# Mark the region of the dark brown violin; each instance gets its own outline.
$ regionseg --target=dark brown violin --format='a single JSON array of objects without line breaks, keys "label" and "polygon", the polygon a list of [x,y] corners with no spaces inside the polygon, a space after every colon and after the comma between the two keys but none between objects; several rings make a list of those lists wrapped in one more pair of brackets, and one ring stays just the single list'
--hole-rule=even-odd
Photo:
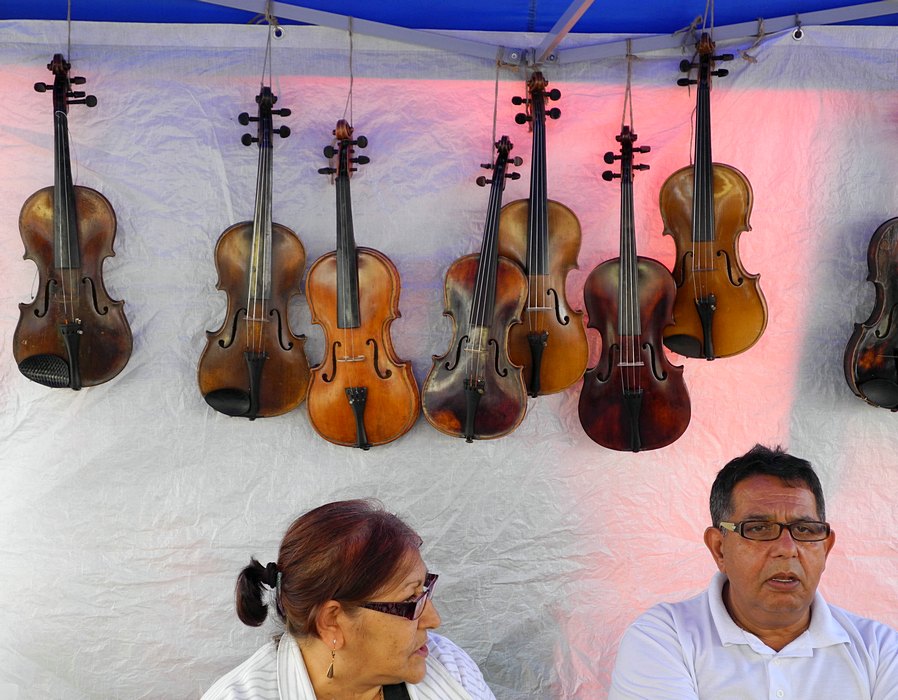
[{"label": "dark brown violin", "polygon": [[29,379],[49,387],[78,389],[103,383],[115,377],[127,365],[132,349],[132,334],[123,310],[124,301],[114,301],[108,296],[101,276],[104,259],[114,255],[112,247],[116,229],[116,214],[106,198],[94,189],[73,185],[67,125],[68,106],[75,104],[96,105],[96,98],[71,89],[71,85],[85,84],[83,77],[68,78],[69,65],[61,54],[56,54],[48,67],[55,77],[54,84],[36,83],[37,92],[53,91],[55,158],[54,186],[41,189],[27,199],[20,212],[19,226],[25,249],[25,258],[33,261],[38,268],[39,288],[35,299],[29,304],[20,304],[20,318],[14,334],[14,355],[20,371]]},{"label": "dark brown violin", "polygon": [[[726,76],[727,70],[712,70],[712,61],[733,59],[732,54],[713,56],[714,46],[707,34],[703,34],[697,48],[699,56],[697,81],[686,78],[678,80],[679,85],[697,84],[697,94],[694,165],[679,169],[667,179],[661,189],[660,204],[665,234],[674,237],[677,255],[673,274],[677,287],[673,325],[664,329],[664,344],[673,351],[688,357],[703,357],[710,360],[743,352],[755,344],[764,332],[767,322],[767,306],[756,275],[747,273],[741,265],[737,246],[740,233],[750,230],[749,220],[753,197],[751,185],[742,173],[729,165],[711,162],[710,76]],[[685,60],[680,63],[681,71],[688,72],[697,65]]]},{"label": "dark brown violin", "polygon": [[353,139],[351,126],[341,118],[335,129],[336,147],[328,145],[324,151],[327,158],[336,158],[336,166],[319,169],[322,174],[335,175],[336,197],[337,250],[320,257],[310,268],[306,284],[306,292],[313,322],[323,327],[325,338],[325,355],[321,363],[313,368],[308,400],[309,417],[314,428],[325,439],[336,444],[365,449],[393,441],[412,428],[420,411],[420,399],[410,363],[399,360],[395,355],[389,329],[393,320],[399,316],[400,279],[396,268],[386,256],[374,249],[356,246],[353,228],[350,192],[350,175],[358,165],[370,162],[367,156],[353,156],[354,149],[368,146],[364,136]]},{"label": "dark brown violin", "polygon": [[[502,196],[506,178],[517,179],[520,174],[506,172],[512,145],[504,135],[496,145],[497,153],[494,165],[483,165],[493,171],[491,180],[481,176],[477,181],[480,186],[491,183],[489,203],[480,253],[465,256],[455,261],[447,271],[445,285],[445,315],[453,320],[453,337],[448,350],[443,356],[434,356],[432,368],[422,388],[422,408],[425,417],[438,431],[467,440],[498,438],[511,432],[520,424],[526,411],[527,397],[521,367],[508,360],[508,330],[520,321],[526,299],[527,279],[519,266],[498,254],[498,227]],[[520,166],[521,158],[516,158],[513,163]]]},{"label": "dark brown violin", "polygon": [[898,411],[898,218],[893,218],[881,224],[872,237],[868,249],[868,280],[874,284],[876,293],[875,305],[868,320],[855,326],[844,355],[844,373],[849,386],[856,395],[872,405]]},{"label": "dark brown violin", "polygon": [[258,122],[257,138],[245,133],[242,140],[245,146],[258,142],[258,166],[254,221],[235,224],[224,231],[216,244],[215,258],[218,275],[217,288],[227,293],[228,305],[224,321],[217,331],[207,333],[207,343],[198,364],[198,384],[203,397],[212,408],[227,415],[250,418],[276,416],[292,410],[304,400],[309,382],[309,367],[304,350],[305,336],[295,336],[288,324],[288,306],[291,299],[300,293],[305,261],[304,247],[295,233],[288,228],[272,221],[272,169],[273,135],[287,137],[291,133],[288,127],[273,128],[272,115],[289,116],[289,108],[272,109],[278,98],[264,85],[257,97],[258,117],[243,113],[237,117],[242,125]]},{"label": "dark brown violin", "polygon": [[[529,290],[522,324],[512,327],[509,336],[509,355],[512,363],[522,365],[528,392],[531,397],[559,392],[578,381],[586,368],[589,352],[581,311],[573,311],[568,304],[565,288],[567,276],[571,269],[576,269],[581,240],[580,225],[574,213],[567,206],[547,198],[546,151],[545,134],[546,100],[557,100],[561,96],[557,89],[546,92],[547,81],[540,72],[535,72],[527,83],[528,98],[513,98],[514,104],[527,103],[527,112],[516,115],[518,124],[530,122],[533,134],[530,198],[508,203],[501,211],[499,235],[499,253],[522,266],[528,278]],[[558,107],[548,110],[548,116],[554,120],[561,115]]]},{"label": "dark brown violin", "polygon": [[579,401],[580,422],[588,436],[599,444],[612,449],[635,452],[663,447],[678,439],[687,428],[691,415],[690,399],[682,376],[682,367],[669,364],[662,345],[661,331],[672,322],[672,312],[676,289],[669,271],[657,260],[637,255],[633,203],[633,171],[648,169],[648,164],[633,165],[633,152],[646,153],[651,149],[647,146],[633,147],[638,136],[625,125],[617,139],[621,144],[621,155],[605,154],[605,162],[621,161],[620,175],[606,171],[603,179],[621,178],[620,257],[602,263],[591,272],[585,283],[584,296],[590,327],[599,331],[602,337],[601,356],[596,366],[586,371]]}]

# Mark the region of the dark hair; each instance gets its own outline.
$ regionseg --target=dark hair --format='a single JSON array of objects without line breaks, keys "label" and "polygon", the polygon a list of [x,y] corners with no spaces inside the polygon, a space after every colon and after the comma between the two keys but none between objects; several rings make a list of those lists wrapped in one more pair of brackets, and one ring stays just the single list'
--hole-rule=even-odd
[{"label": "dark hair", "polygon": [[418,550],[422,542],[419,536],[398,517],[385,511],[379,502],[372,500],[347,500],[327,504],[307,512],[292,523],[282,540],[276,565],[262,566],[254,557],[238,576],[235,594],[238,617],[247,625],[260,626],[267,616],[267,606],[263,601],[263,584],[274,590],[280,582],[277,609],[289,632],[297,636],[317,636],[316,617],[321,606],[329,600],[337,600],[350,609],[370,600],[379,591],[399,576],[410,552]]},{"label": "dark hair", "polygon": [[736,484],[752,475],[768,475],[777,477],[790,486],[808,488],[815,497],[818,518],[825,522],[825,503],[821,484],[809,461],[788,454],[779,447],[772,449],[758,444],[745,454],[728,462],[718,473],[711,489],[710,500],[710,510],[713,527],[719,527],[720,521],[728,519],[733,511],[732,496]]}]

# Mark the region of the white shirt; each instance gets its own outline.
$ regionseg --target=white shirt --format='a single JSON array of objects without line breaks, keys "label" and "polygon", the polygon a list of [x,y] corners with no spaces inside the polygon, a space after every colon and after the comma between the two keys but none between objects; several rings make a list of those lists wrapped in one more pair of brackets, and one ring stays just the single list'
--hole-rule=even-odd
[{"label": "white shirt", "polygon": [[812,604],[810,627],[778,653],[734,623],[723,604],[722,589],[727,577],[718,572],[705,592],[684,602],[656,605],[634,621],[622,638],[613,675],[609,700],[898,700],[898,632],[884,624],[861,617],[827,604],[818,591]]},{"label": "white shirt", "polygon": [[[284,634],[279,642],[271,641],[240,665],[214,683],[202,697],[203,700],[315,700],[315,694],[296,640],[290,634]],[[420,684],[405,684],[411,700],[495,700],[475,662],[460,648],[444,637],[429,632],[427,643],[429,654],[426,660],[426,675]]]}]

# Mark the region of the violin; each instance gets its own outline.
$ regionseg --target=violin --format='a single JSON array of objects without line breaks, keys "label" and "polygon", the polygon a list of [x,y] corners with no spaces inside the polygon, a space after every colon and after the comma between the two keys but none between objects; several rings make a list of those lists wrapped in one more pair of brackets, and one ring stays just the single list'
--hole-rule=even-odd
[{"label": "violin", "polygon": [[865,322],[856,325],[844,353],[844,371],[847,382],[853,393],[872,405],[898,411],[898,227],[898,218],[893,218],[880,225],[870,240],[867,257],[869,274],[867,280],[873,283],[876,291],[876,301],[870,316]]},{"label": "violin", "polygon": [[[433,364],[422,388],[422,410],[427,421],[440,432],[467,440],[498,438],[511,432],[520,424],[526,411],[527,397],[521,366],[513,363],[508,357],[508,332],[513,325],[520,323],[527,295],[527,279],[518,264],[498,255],[498,230],[502,196],[506,179],[518,179],[521,174],[506,172],[513,144],[504,135],[496,145],[495,163],[482,165],[493,172],[491,179],[481,176],[476,180],[479,186],[491,185],[489,202],[480,253],[461,257],[448,268],[445,281],[445,315],[453,321],[453,337],[446,354],[433,357]],[[511,163],[521,165],[521,158],[514,158]]]},{"label": "violin", "polygon": [[673,274],[678,290],[673,312],[675,323],[664,330],[664,344],[673,351],[688,357],[703,357],[708,360],[734,355],[747,350],[759,340],[767,325],[767,306],[758,281],[759,275],[747,273],[741,264],[737,244],[742,232],[750,230],[749,220],[753,198],[751,184],[741,172],[729,165],[711,162],[710,79],[712,75],[722,77],[728,74],[726,69],[712,70],[712,62],[733,60],[732,54],[714,55],[714,43],[704,33],[697,47],[699,62],[681,61],[680,70],[687,73],[694,67],[698,67],[698,79],[679,78],[678,84],[682,86],[697,84],[694,166],[684,167],[669,176],[661,188],[660,205],[665,234],[675,238],[676,258]]},{"label": "violin", "polygon": [[355,148],[366,148],[368,141],[363,135],[353,139],[353,128],[341,118],[334,131],[336,144],[324,148],[325,157],[336,160],[334,166],[319,169],[319,173],[333,176],[336,187],[336,225],[337,249],[319,258],[311,267],[306,282],[306,292],[313,322],[321,326],[325,335],[325,354],[321,363],[312,369],[308,400],[309,418],[315,430],[325,439],[336,444],[366,449],[393,441],[412,428],[420,411],[420,399],[411,364],[396,358],[390,334],[391,321],[399,317],[400,278],[394,264],[382,253],[370,248],[356,246],[351,212],[350,177],[356,166],[370,162],[368,156],[354,156]]},{"label": "violin", "polygon": [[621,144],[620,155],[605,153],[605,163],[620,161],[621,173],[603,172],[604,180],[621,179],[620,257],[600,263],[588,276],[583,290],[590,327],[602,333],[601,355],[596,366],[586,371],[579,401],[579,417],[583,429],[592,440],[611,449],[636,452],[668,446],[681,436],[690,422],[691,408],[682,368],[669,363],[662,346],[662,330],[671,324],[676,289],[672,276],[662,264],[653,259],[637,255],[634,220],[633,191],[633,170],[647,170],[647,164],[633,165],[634,153],[649,153],[650,146],[633,147],[638,137],[626,125],[615,139]]},{"label": "violin", "polygon": [[521,265],[528,278],[528,295],[522,323],[512,328],[509,334],[509,355],[512,363],[521,365],[530,397],[559,392],[578,381],[585,371],[589,352],[581,311],[573,311],[567,300],[565,288],[567,276],[571,269],[576,269],[581,240],[580,225],[574,213],[565,205],[547,198],[545,127],[546,115],[555,120],[561,115],[557,107],[546,111],[546,100],[559,100],[560,92],[556,89],[546,92],[547,82],[541,72],[534,72],[527,84],[528,98],[514,97],[513,104],[527,104],[526,112],[515,116],[518,124],[530,122],[532,130],[532,163],[529,199],[514,201],[503,207],[500,218],[499,254]]},{"label": "violin", "polygon": [[245,111],[237,117],[242,126],[257,121],[257,137],[245,133],[241,139],[244,146],[258,143],[258,166],[254,216],[252,221],[233,224],[220,235],[215,248],[215,261],[218,274],[217,289],[226,292],[228,302],[225,317],[219,330],[206,332],[206,345],[198,363],[198,381],[201,394],[212,408],[226,415],[252,419],[283,414],[297,407],[306,397],[310,372],[304,349],[305,336],[296,336],[289,326],[288,307],[291,299],[301,293],[301,279],[305,265],[305,250],[297,235],[287,227],[272,221],[272,159],[274,134],[286,139],[291,132],[288,126],[273,127],[273,115],[285,117],[292,113],[288,108],[273,109],[277,99],[268,86],[262,86],[257,98],[258,115],[252,118]]},{"label": "violin", "polygon": [[106,291],[102,277],[103,260],[115,255],[112,247],[116,229],[116,215],[109,201],[100,193],[90,188],[74,185],[69,154],[68,106],[80,104],[92,107],[98,103],[95,97],[70,87],[87,82],[83,77],[69,77],[70,65],[61,54],[55,54],[47,68],[55,75],[53,86],[40,82],[33,87],[40,93],[52,89],[54,124],[54,185],[37,191],[26,200],[20,213],[19,226],[25,249],[24,258],[32,260],[38,268],[39,287],[33,302],[19,304],[20,316],[14,335],[14,356],[22,375],[46,387],[79,389],[107,382],[120,373],[129,360],[132,349],[132,336],[123,308],[125,302],[112,300]]}]

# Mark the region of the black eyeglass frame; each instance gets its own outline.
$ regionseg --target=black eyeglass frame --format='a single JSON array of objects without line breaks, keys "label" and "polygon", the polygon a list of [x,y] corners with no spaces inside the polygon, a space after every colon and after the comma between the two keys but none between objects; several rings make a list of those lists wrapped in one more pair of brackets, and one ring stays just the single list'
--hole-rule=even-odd
[{"label": "black eyeglass frame", "polygon": [[[831,528],[829,523],[821,521],[801,520],[786,523],[766,520],[747,520],[739,522],[729,522],[721,521],[718,527],[738,534],[744,538],[753,541],[775,541],[781,537],[783,529],[788,529],[791,537],[797,542],[817,542],[826,540],[831,533]],[[762,524],[766,526],[777,526],[776,536],[766,537],[752,537],[745,534],[745,527],[754,524]],[[795,528],[804,525],[822,525],[824,529],[822,536],[809,539],[796,534]]]},{"label": "black eyeglass frame", "polygon": [[399,602],[370,602],[362,603],[360,607],[388,614],[399,616],[411,621],[417,620],[423,614],[427,601],[431,599],[438,575],[428,572],[425,576],[423,584],[424,590],[421,594],[412,600]]}]

